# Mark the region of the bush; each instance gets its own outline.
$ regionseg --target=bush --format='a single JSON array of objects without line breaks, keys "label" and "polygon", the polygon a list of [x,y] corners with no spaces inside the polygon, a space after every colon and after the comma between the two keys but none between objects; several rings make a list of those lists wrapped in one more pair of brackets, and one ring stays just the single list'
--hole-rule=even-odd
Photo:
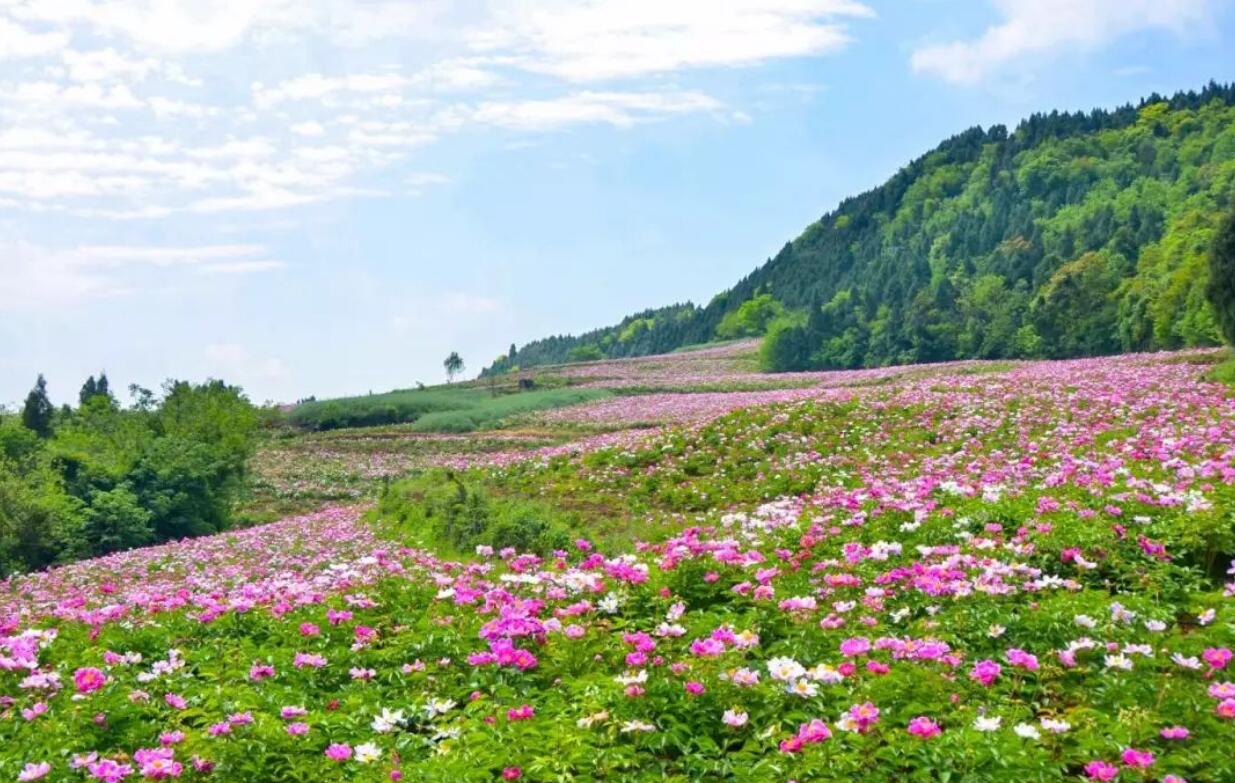
[{"label": "bush", "polygon": [[569,545],[577,520],[542,503],[522,499],[494,498],[475,481],[452,471],[435,470],[388,487],[379,500],[376,516],[393,521],[401,533],[410,536],[422,545],[441,547],[457,553],[473,553],[478,545],[486,545],[498,550],[508,547],[546,555]]}]

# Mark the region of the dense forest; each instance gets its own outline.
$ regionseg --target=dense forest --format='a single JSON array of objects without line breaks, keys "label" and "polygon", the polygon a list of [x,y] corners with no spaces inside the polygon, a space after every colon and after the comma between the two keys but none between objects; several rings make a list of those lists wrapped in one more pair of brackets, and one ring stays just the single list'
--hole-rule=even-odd
[{"label": "dense forest", "polygon": [[258,413],[238,388],[214,380],[199,384],[168,381],[160,394],[131,386],[132,404],[122,407],[110,388],[105,375],[85,381],[76,406],[54,407],[41,375],[19,414],[0,412],[0,576],[69,560],[226,529],[232,522],[232,507],[243,486],[247,459],[252,452]]},{"label": "dense forest", "polygon": [[1235,85],[1210,84],[1204,90],[1148,99],[1116,110],[1033,115],[1010,132],[1003,126],[967,129],[903,168],[882,186],[842,202],[750,275],[703,307],[684,303],[627,317],[620,324],[583,334],[536,340],[497,359],[485,374],[544,364],[655,353],[725,337],[765,334],[764,365],[773,369],[871,366],[963,358],[1062,357],[1204,345],[1217,342],[1220,334],[1205,296],[1207,253],[1224,212],[1235,202]]}]

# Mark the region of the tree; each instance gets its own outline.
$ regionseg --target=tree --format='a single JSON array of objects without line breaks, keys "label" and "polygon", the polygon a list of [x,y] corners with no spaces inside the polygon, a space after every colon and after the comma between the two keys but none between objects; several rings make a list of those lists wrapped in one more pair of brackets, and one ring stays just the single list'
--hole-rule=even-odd
[{"label": "tree", "polygon": [[448,377],[448,383],[453,381],[454,377],[465,369],[464,362],[457,352],[452,351],[443,363],[445,369]]},{"label": "tree", "polygon": [[1213,309],[1217,323],[1223,336],[1229,344],[1235,345],[1235,210],[1231,210],[1220,227],[1210,252],[1209,273],[1209,280],[1206,292]]},{"label": "tree", "polygon": [[84,404],[98,393],[98,389],[96,381],[93,375],[90,375],[84,383],[79,392],[79,403]]},{"label": "tree", "polygon": [[23,424],[41,437],[45,438],[51,436],[54,407],[50,401],[46,389],[46,382],[43,375],[39,374],[35,385],[26,398],[21,415]]}]

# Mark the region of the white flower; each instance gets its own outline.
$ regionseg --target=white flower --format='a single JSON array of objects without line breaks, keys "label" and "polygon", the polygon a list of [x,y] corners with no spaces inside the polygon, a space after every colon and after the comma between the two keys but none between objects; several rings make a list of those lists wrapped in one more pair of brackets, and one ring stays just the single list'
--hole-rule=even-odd
[{"label": "white flower", "polygon": [[990,732],[999,729],[1002,723],[1002,718],[997,716],[978,716],[975,720],[973,726],[976,730],[984,732]]},{"label": "white flower", "polygon": [[1043,729],[1054,734],[1061,734],[1071,730],[1071,724],[1066,721],[1047,718],[1043,718],[1040,722]]},{"label": "white flower", "polygon": [[379,759],[382,754],[378,746],[372,743],[364,743],[354,747],[354,756],[355,760],[361,763],[370,763]]},{"label": "white flower", "polygon": [[428,701],[424,708],[427,717],[432,718],[445,713],[452,709],[456,703],[452,700],[436,698]]},{"label": "white flower", "polygon": [[814,697],[818,692],[818,685],[806,679],[798,679],[786,686],[786,691],[791,694],[806,698]]},{"label": "white flower", "polygon": [[1106,655],[1104,658],[1105,667],[1124,670],[1131,670],[1133,667],[1133,661],[1121,653],[1113,655]]},{"label": "white flower", "polygon": [[1092,629],[1096,627],[1096,621],[1088,615],[1082,614],[1074,616],[1074,622],[1077,626],[1088,629]]},{"label": "white flower", "polygon": [[631,720],[623,723],[620,730],[624,733],[643,732],[652,732],[656,731],[656,725],[638,720]]},{"label": "white flower", "polygon": [[1180,653],[1176,653],[1171,656],[1171,660],[1180,667],[1192,670],[1199,670],[1202,666],[1201,661],[1196,656],[1185,656]]},{"label": "white flower", "polygon": [[1031,739],[1035,740],[1040,739],[1040,732],[1036,727],[1030,724],[1022,723],[1017,725],[1012,729],[1017,735],[1025,739]]},{"label": "white flower", "polygon": [[1209,608],[1197,616],[1198,621],[1202,626],[1206,626],[1212,623],[1216,617],[1216,610],[1213,608]]},{"label": "white flower", "polygon": [[619,611],[622,602],[614,593],[608,594],[598,602],[598,609],[607,614],[614,614]]},{"label": "white flower", "polygon": [[372,721],[371,726],[373,730],[379,733],[388,733],[396,729],[399,723],[403,721],[404,716],[402,710],[397,710],[393,711],[387,708],[383,708],[381,713]]},{"label": "white flower", "polygon": [[1147,630],[1151,632],[1160,632],[1166,630],[1167,624],[1159,620],[1147,620],[1144,624]]},{"label": "white flower", "polygon": [[992,638],[997,638],[1003,635],[1006,631],[1006,627],[1002,625],[992,624],[988,629],[988,636]]},{"label": "white flower", "polygon": [[773,679],[786,682],[799,678],[805,674],[805,668],[794,659],[786,657],[771,658],[767,663],[769,674]]},{"label": "white flower", "polygon": [[647,671],[642,669],[636,672],[628,672],[623,675],[619,675],[615,677],[615,681],[622,685],[627,686],[645,683],[648,678]]}]

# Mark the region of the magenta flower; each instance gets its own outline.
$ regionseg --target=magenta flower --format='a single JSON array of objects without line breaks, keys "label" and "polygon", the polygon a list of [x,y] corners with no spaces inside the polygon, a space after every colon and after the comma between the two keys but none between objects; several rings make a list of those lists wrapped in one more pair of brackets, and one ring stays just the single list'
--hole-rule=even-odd
[{"label": "magenta flower", "polygon": [[1102,760],[1095,760],[1086,764],[1084,768],[1084,772],[1090,779],[1104,782],[1113,780],[1119,775],[1119,768]]},{"label": "magenta flower", "polygon": [[76,670],[73,676],[75,686],[78,692],[83,694],[93,692],[102,689],[107,681],[106,675],[101,670],[91,667],[84,667]]},{"label": "magenta flower", "polygon": [[348,744],[340,743],[333,743],[326,748],[324,755],[331,760],[338,762],[342,762],[348,760],[352,755],[352,749]]},{"label": "magenta flower", "polygon": [[942,732],[941,727],[934,721],[930,718],[925,716],[917,716],[910,721],[907,729],[909,734],[924,739],[928,739],[938,735]]},{"label": "magenta flower", "polygon": [[1123,751],[1121,758],[1124,764],[1130,767],[1139,768],[1145,768],[1153,765],[1155,761],[1155,756],[1151,751],[1129,748]]},{"label": "magenta flower", "polygon": [[998,677],[1002,671],[1002,667],[996,662],[989,659],[985,659],[975,663],[969,675],[971,679],[980,683],[984,686],[990,687]]}]

